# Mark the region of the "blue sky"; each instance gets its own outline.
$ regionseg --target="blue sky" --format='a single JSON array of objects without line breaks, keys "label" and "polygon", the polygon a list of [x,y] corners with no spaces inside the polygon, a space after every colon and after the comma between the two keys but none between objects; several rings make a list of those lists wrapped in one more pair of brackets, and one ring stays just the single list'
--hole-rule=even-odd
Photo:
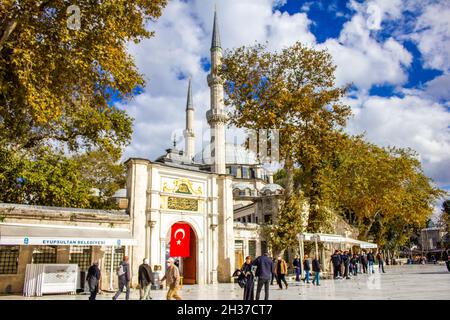
[{"label": "blue sky", "polygon": [[[450,189],[450,2],[445,0],[381,0],[359,1],[329,0],[323,1],[281,0],[171,0],[158,21],[148,26],[157,33],[154,38],[130,45],[130,50],[147,82],[141,93],[128,103],[117,103],[119,107],[126,109],[135,119],[133,141],[126,150],[125,157],[142,157],[154,159],[170,146],[174,135],[181,139],[185,121],[184,114],[188,77],[192,75],[195,108],[197,149],[210,139],[204,113],[209,107],[209,93],[206,81],[208,71],[214,3],[217,4],[222,45],[226,49],[267,41],[270,50],[278,50],[297,41],[316,48],[329,50],[337,67],[336,74],[336,85],[353,84],[351,94],[344,100],[352,107],[353,116],[348,125],[348,131],[355,134],[364,133],[367,140],[383,146],[393,145],[412,148],[418,152],[426,173],[441,187]],[[183,141],[179,139],[179,147],[183,146]]]}]

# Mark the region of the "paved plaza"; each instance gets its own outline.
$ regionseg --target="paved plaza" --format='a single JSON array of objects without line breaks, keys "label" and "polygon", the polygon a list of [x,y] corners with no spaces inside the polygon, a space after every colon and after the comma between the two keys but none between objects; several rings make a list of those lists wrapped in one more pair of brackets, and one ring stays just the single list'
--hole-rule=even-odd
[{"label": "paved plaza", "polygon": [[[371,276],[363,274],[348,280],[322,280],[320,288],[311,284],[297,283],[289,280],[289,288],[281,290],[275,285],[271,286],[270,300],[306,300],[310,299],[321,300],[354,300],[379,299],[383,300],[406,299],[417,299],[436,300],[441,299],[450,300],[450,274],[446,269],[445,265],[405,265],[401,266],[386,266],[386,274],[381,274],[377,272]],[[200,285],[184,286],[181,292],[183,299],[202,300],[240,300],[242,296],[242,289],[236,284],[219,284],[215,285]],[[47,300],[87,300],[88,295],[56,295],[28,298],[20,296],[0,296],[0,300],[10,299]],[[151,292],[153,299],[158,300],[165,299],[166,290],[156,290]],[[98,296],[98,300],[111,300],[113,293],[104,293]],[[133,290],[131,295],[132,299],[139,299],[139,290]],[[120,299],[126,298],[124,292]]]}]

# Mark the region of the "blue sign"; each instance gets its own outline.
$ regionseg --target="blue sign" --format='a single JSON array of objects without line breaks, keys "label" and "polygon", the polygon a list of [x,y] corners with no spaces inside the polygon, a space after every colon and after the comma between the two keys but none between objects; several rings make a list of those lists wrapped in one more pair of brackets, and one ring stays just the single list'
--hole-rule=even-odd
[{"label": "blue sign", "polygon": [[121,241],[119,238],[117,241],[117,246],[121,246]]},{"label": "blue sign", "polygon": [[27,245],[28,245],[29,241],[29,238],[25,237],[24,240],[24,244]]}]

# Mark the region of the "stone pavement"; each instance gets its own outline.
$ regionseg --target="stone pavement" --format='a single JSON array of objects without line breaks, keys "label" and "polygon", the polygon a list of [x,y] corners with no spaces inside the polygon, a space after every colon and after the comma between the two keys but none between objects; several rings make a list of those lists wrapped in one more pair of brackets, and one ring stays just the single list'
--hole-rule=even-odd
[{"label": "stone pavement", "polygon": [[[376,274],[370,275],[363,274],[348,280],[322,280],[320,288],[309,284],[290,282],[288,289],[279,290],[277,285],[271,286],[270,300],[306,300],[310,299],[321,300],[354,300],[377,299],[383,300],[400,299],[421,299],[434,300],[441,299],[450,300],[450,274],[446,269],[445,265],[404,265],[402,266],[386,266],[386,274],[379,274],[375,265]],[[185,285],[181,291],[183,299],[202,300],[240,300],[242,296],[242,289],[236,284],[218,284],[214,285]],[[0,296],[0,300],[10,299],[47,300],[88,300],[88,295],[56,295],[28,298],[21,296]],[[153,299],[158,300],[165,299],[166,290],[156,290],[151,292]],[[113,293],[105,293],[97,296],[99,300],[111,300]],[[139,299],[139,290],[133,290],[131,295],[132,299]],[[124,292],[119,299],[125,299]]]}]

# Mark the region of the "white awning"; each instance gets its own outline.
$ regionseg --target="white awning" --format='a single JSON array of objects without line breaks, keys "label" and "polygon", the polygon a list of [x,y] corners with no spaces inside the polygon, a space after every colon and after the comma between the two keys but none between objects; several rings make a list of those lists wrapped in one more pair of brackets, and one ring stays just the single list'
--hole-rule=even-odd
[{"label": "white awning", "polygon": [[298,234],[298,236],[300,241],[302,236],[304,241],[314,241],[316,236],[319,242],[337,243],[341,243],[352,244],[360,246],[360,248],[377,248],[377,244],[363,241],[351,238],[345,237],[341,235],[333,234],[324,234],[316,233],[318,234],[310,233],[302,233]]},{"label": "white awning", "polygon": [[74,246],[81,245],[98,246],[107,245],[120,246],[124,245],[129,246],[133,246],[137,244],[136,240],[132,237],[131,233],[128,229],[120,228],[102,228],[56,225],[34,224],[0,223],[0,245],[70,245]]}]

